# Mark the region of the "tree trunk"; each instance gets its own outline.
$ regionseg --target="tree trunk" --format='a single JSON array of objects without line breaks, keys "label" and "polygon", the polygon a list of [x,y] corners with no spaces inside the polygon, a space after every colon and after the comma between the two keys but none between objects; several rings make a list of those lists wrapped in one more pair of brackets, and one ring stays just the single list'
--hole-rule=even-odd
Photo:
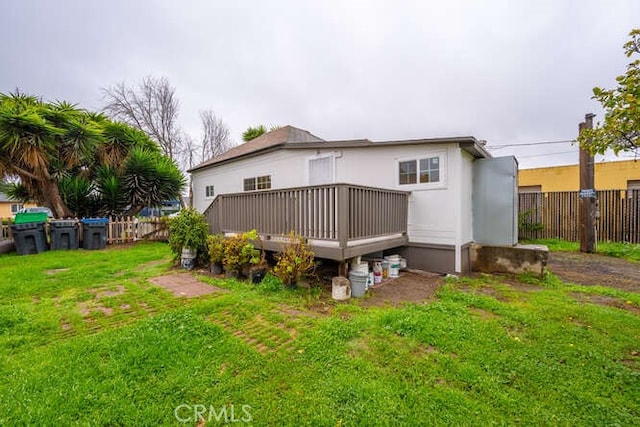
[{"label": "tree trunk", "polygon": [[72,213],[63,201],[58,188],[57,183],[51,181],[43,182],[43,188],[42,190],[44,197],[50,205],[54,215],[57,218],[63,218],[72,216]]},{"label": "tree trunk", "polygon": [[144,207],[145,206],[133,206],[123,215],[126,216],[135,216],[139,214],[140,212]]}]

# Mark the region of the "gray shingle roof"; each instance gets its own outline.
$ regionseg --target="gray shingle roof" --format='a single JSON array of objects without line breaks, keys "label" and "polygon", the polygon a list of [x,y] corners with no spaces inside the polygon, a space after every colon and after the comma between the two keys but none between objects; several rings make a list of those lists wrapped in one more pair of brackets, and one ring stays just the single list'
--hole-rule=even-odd
[{"label": "gray shingle roof", "polygon": [[228,160],[282,144],[294,142],[323,142],[324,140],[312,134],[308,131],[288,125],[262,135],[252,140],[237,146],[218,156],[204,162],[192,168],[189,172],[193,171]]}]

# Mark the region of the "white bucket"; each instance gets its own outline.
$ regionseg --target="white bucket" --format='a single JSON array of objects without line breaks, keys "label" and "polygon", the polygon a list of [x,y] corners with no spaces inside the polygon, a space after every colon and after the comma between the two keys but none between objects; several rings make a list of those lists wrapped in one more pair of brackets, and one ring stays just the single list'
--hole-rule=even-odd
[{"label": "white bucket", "polygon": [[402,270],[407,269],[407,262],[405,258],[403,257],[401,257],[400,260],[400,269]]},{"label": "white bucket", "polygon": [[398,255],[389,255],[391,256],[386,256],[385,259],[389,264],[389,277],[391,278],[395,278],[399,277],[399,273],[401,261],[401,257]]},{"label": "white bucket", "polygon": [[341,301],[348,300],[351,295],[351,288],[349,280],[345,277],[333,277],[332,282],[332,297],[334,300]]},{"label": "white bucket", "polygon": [[194,268],[196,255],[195,251],[190,248],[184,248],[182,249],[181,256],[181,266],[182,268],[187,270],[191,270]]},{"label": "white bucket", "polygon": [[364,262],[366,263],[353,264],[352,267],[351,271],[358,271],[366,273],[368,273],[369,268],[368,267],[368,263]]}]

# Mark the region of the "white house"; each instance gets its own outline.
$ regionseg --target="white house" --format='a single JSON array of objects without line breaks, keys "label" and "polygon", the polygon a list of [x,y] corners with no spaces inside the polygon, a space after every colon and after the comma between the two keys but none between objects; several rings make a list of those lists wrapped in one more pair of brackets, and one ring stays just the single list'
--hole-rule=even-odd
[{"label": "white house", "polygon": [[[517,182],[517,164],[513,157],[494,159],[474,137],[437,138],[373,142],[369,140],[326,141],[306,131],[286,125],[192,168],[194,208],[207,214],[213,232],[238,232],[253,228],[267,235],[286,234],[290,228],[310,238],[317,255],[326,254],[328,258],[343,259],[371,252],[390,249],[405,256],[410,267],[439,272],[466,272],[470,271],[469,246],[480,237],[484,243],[512,245],[517,242],[516,200]],[[323,250],[323,246],[340,248],[340,252]]]}]

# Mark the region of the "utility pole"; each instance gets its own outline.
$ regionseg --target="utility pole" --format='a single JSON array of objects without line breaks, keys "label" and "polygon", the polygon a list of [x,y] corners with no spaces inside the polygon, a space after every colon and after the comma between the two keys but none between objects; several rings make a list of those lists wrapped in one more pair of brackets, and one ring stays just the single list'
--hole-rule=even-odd
[{"label": "utility pole", "polygon": [[[588,150],[580,148],[580,160],[579,164],[580,176],[580,190],[579,194],[580,200],[579,206],[580,210],[580,248],[581,252],[594,253],[595,235],[595,215],[596,195],[594,181],[594,158]],[[579,124],[579,133],[586,129],[593,129],[593,114],[590,113],[585,115],[585,122]]]}]

